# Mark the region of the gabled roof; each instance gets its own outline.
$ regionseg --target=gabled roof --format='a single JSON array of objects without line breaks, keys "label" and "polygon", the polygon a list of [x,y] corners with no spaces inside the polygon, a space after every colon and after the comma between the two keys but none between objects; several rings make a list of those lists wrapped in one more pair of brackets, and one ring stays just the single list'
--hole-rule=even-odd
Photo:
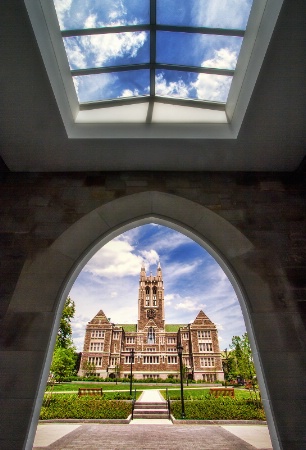
[{"label": "gabled roof", "polygon": [[[103,323],[108,324],[110,323],[108,319],[105,315],[105,314],[101,309],[89,323]],[[102,322],[99,322],[100,321]]]},{"label": "gabled roof", "polygon": [[215,326],[213,322],[209,319],[207,315],[201,310],[198,314],[193,323],[193,325],[210,325]]}]

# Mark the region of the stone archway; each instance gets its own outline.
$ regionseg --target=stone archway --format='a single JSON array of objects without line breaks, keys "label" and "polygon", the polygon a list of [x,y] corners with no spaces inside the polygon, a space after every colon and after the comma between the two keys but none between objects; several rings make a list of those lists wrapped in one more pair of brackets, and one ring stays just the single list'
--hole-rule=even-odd
[{"label": "stone archway", "polygon": [[[259,305],[265,304],[265,308],[273,309],[269,287],[253,268],[252,262],[256,255],[256,251],[251,242],[238,230],[223,218],[201,205],[174,195],[157,192],[145,192],[124,197],[106,204],[86,215],[67,230],[47,249],[35,255],[33,259],[26,262],[10,305],[10,311],[15,314],[26,311],[39,313],[38,318],[28,325],[31,338],[43,336],[42,350],[33,355],[37,369],[32,382],[35,389],[35,404],[29,426],[26,448],[32,448],[35,431],[48,374],[57,331],[64,301],[81,269],[98,249],[114,237],[130,228],[152,222],[159,223],[175,229],[188,236],[208,250],[223,268],[233,285],[239,299],[249,335],[272,440],[275,449],[280,447],[264,370],[262,366],[257,336],[261,329],[256,311]],[[28,303],[23,302],[25,294],[30,299]],[[41,296],[42,290],[44,294],[43,300]]]}]

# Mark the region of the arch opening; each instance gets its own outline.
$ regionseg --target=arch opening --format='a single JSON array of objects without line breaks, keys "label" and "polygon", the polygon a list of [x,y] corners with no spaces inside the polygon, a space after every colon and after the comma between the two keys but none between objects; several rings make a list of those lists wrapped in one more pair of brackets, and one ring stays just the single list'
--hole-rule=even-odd
[{"label": "arch opening", "polygon": [[[86,246],[74,257],[74,265],[67,273],[59,295],[57,299],[57,307],[48,350],[46,356],[32,421],[32,436],[38,420],[40,405],[47,378],[57,331],[63,306],[73,284],[82,269],[92,256],[105,244],[122,233],[134,227],[150,223],[155,223],[169,227],[189,237],[205,249],[220,265],[229,279],[237,295],[250,339],[256,368],[262,393],[268,401],[265,405],[271,437],[275,444],[275,448],[279,448],[276,430],[271,410],[267,411],[270,406],[263,372],[258,352],[252,324],[249,299],[241,279],[241,274],[236,270],[244,256],[252,250],[252,244],[237,230],[230,224],[204,207],[189,201],[168,194],[154,193],[147,193],[143,194],[136,194],[111,203],[119,202],[122,209],[120,217],[118,219],[118,209],[114,211],[113,217],[110,218],[111,212],[110,203],[99,208],[98,221],[108,216],[108,222],[102,234],[101,229],[90,237]],[[147,213],[142,200],[142,214],[134,201],[142,195],[150,202],[150,211]],[[74,228],[64,233],[72,233],[73,239],[77,239],[77,233]],[[59,239],[64,239],[68,236],[62,236],[53,244],[53,249],[58,249]],[[85,220],[89,226],[91,218],[89,213]],[[158,201],[162,201],[162,208],[157,207]],[[173,208],[173,196],[177,203]],[[133,204],[133,212],[129,206]],[[185,215],[186,207],[189,214]],[[165,211],[165,204],[169,205]],[[229,239],[228,243],[225,234]],[[69,245],[73,247],[73,243]]]}]

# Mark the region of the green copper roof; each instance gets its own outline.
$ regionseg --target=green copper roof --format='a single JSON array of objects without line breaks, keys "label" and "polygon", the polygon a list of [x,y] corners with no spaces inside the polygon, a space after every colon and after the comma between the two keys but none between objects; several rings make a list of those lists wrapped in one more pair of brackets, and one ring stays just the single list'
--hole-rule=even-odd
[{"label": "green copper roof", "polygon": [[165,327],[165,331],[168,332],[176,332],[178,331],[180,327],[184,327],[188,325],[184,324],[166,324]]},{"label": "green copper roof", "polygon": [[118,326],[122,327],[125,332],[136,332],[137,330],[137,325],[135,324],[119,324],[115,325]]}]

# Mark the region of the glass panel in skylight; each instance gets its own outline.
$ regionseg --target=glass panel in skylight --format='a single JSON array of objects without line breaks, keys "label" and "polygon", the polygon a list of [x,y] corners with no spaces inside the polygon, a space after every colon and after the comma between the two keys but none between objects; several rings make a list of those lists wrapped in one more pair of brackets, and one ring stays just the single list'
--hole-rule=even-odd
[{"label": "glass panel in skylight", "polygon": [[90,28],[99,28],[109,26],[122,26],[149,23],[149,0],[93,0],[89,1],[81,0],[53,0],[56,10],[61,30],[68,30]]},{"label": "glass panel in skylight", "polygon": [[157,32],[157,54],[156,58],[158,63],[164,63],[181,65],[198,66],[222,69],[235,69],[242,42],[242,37],[208,35],[188,33],[166,32]]},{"label": "glass panel in skylight", "polygon": [[175,98],[190,99],[197,99],[218,102],[226,102],[232,79],[230,76],[203,74],[198,74],[189,72],[162,70],[156,70],[156,95]]},{"label": "glass panel in skylight", "polygon": [[157,0],[157,24],[163,24],[181,26],[191,26],[215,28],[238,29],[245,30],[253,0],[164,0]]},{"label": "glass panel in skylight", "polygon": [[81,76],[77,76],[73,77],[79,102],[91,102],[128,97],[135,97],[144,96],[149,94],[150,74],[150,70],[134,70],[132,71],[128,71]]},{"label": "glass panel in skylight", "polygon": [[142,63],[149,62],[149,51],[150,41],[148,32],[143,31],[139,32],[115,33],[96,35],[76,36],[63,39],[69,63],[71,69],[84,69],[89,68]]}]

